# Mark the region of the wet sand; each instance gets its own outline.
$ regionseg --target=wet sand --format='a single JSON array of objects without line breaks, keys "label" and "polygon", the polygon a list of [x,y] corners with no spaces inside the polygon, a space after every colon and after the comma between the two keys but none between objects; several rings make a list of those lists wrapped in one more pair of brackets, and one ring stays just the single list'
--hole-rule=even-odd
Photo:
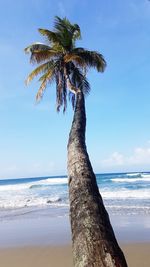
[{"label": "wet sand", "polygon": [[[71,242],[71,234],[69,220],[69,216],[62,216],[56,217],[51,215],[43,214],[43,218],[36,213],[31,217],[30,213],[25,217],[16,216],[13,220],[8,218],[0,222],[0,267],[73,267],[72,261]],[[140,216],[116,216],[111,216],[112,224],[114,228],[117,239],[123,250],[128,263],[128,267],[150,267],[150,237],[149,233],[150,225],[150,215]]]},{"label": "wet sand", "polygon": [[[71,246],[66,244],[65,246],[57,246],[31,247],[27,247],[3,249],[0,250],[0,266],[3,267],[40,267],[73,267],[72,261]],[[137,244],[124,244],[121,246],[123,250],[127,260],[129,267],[150,267],[150,243],[139,243]]]}]

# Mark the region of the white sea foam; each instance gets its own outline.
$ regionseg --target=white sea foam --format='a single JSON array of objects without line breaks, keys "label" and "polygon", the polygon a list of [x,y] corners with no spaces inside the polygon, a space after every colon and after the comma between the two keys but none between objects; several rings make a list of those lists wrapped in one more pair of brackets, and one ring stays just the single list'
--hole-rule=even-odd
[{"label": "white sea foam", "polygon": [[150,174],[142,174],[142,177],[145,178],[149,178],[150,180]]},{"label": "white sea foam", "polygon": [[35,197],[23,196],[20,195],[12,198],[0,199],[0,208],[21,208],[26,207],[43,206],[51,205],[56,206],[63,206],[68,204],[63,201],[62,201],[61,197],[57,196],[49,197]]},{"label": "white sea foam", "polygon": [[127,182],[131,183],[140,181],[145,182],[150,182],[150,176],[148,177],[149,176],[145,176],[145,178],[115,178],[111,179],[111,181],[116,182],[123,182],[121,183]]},{"label": "white sea foam", "polygon": [[[0,208],[18,208],[34,206],[42,206],[49,205],[58,206],[65,205],[66,200],[62,200],[65,199],[67,195],[67,185],[64,189],[60,189],[57,185],[62,185],[67,184],[67,178],[49,178],[43,180],[37,181],[33,181],[32,179],[32,182],[8,185],[0,185]],[[56,186],[52,187],[50,186],[52,185],[56,185]]]},{"label": "white sea foam", "polygon": [[12,191],[10,192],[15,191],[27,189],[29,188],[29,184],[23,183],[25,184],[20,184],[6,185],[1,185],[0,187],[0,191]]},{"label": "white sea foam", "polygon": [[123,199],[121,200],[130,199],[144,199],[142,200],[146,199],[150,200],[150,189],[133,190],[128,190],[124,189],[118,190],[120,189],[116,190],[111,190],[113,191],[108,190],[104,190],[100,189],[101,194],[104,199]]},{"label": "white sea foam", "polygon": [[126,209],[139,210],[139,209],[150,210],[150,206],[144,206],[138,205],[140,206],[134,205],[114,205],[116,204],[112,205],[107,205],[106,203],[106,207],[112,209]]},{"label": "white sea foam", "polygon": [[[12,209],[28,207],[40,207],[53,206],[57,207],[64,206],[68,206],[68,190],[67,185],[68,179],[66,178],[56,177],[58,178],[49,178],[37,181],[33,180],[27,183],[10,184],[0,185],[0,209]],[[145,205],[141,202],[145,200],[146,208],[150,199],[150,189],[149,184],[150,178],[150,174],[143,173],[141,177],[128,177],[122,178],[119,176],[110,180],[115,183],[108,183],[107,180],[106,183],[102,184],[100,191],[105,201],[111,203],[115,206],[119,205],[120,201],[122,201],[122,208],[128,204],[131,200],[131,205],[136,204],[141,206]],[[129,184],[125,182],[148,182],[141,186],[145,188],[134,189],[134,186],[129,186]],[[133,199],[135,203],[132,203]]]},{"label": "white sea foam", "polygon": [[0,185],[0,191],[18,191],[26,189],[31,189],[37,187],[37,188],[41,186],[41,187],[45,185],[45,186],[52,185],[67,184],[68,180],[67,178],[49,178],[47,179],[38,181],[27,183],[20,184],[4,185]]},{"label": "white sea foam", "polygon": [[[13,209],[14,208],[33,207],[38,206],[38,207],[47,206],[53,206],[57,207],[64,206],[68,206],[68,202],[67,193],[63,192],[53,192],[53,194],[48,194],[45,196],[30,194],[21,193],[19,192],[18,194],[14,192],[14,194],[8,192],[8,194],[1,194],[0,199],[0,207],[1,209],[5,208],[5,209],[9,208]],[[120,203],[116,201],[123,201],[122,204],[122,208],[126,207],[126,201],[130,200],[134,200],[137,201],[133,203],[138,203],[138,201],[140,201],[145,200],[147,204],[150,199],[150,189],[132,190],[123,189],[119,190],[108,190],[108,188],[102,189],[102,187],[100,191],[104,200],[111,200],[112,202],[112,206],[116,206]],[[144,208],[147,209],[147,205]],[[143,204],[142,207],[143,208]]]},{"label": "white sea foam", "polygon": [[40,180],[41,185],[42,184],[46,184],[46,183],[49,184],[55,184],[53,185],[58,184],[67,184],[68,182],[68,178],[66,177],[64,178],[52,178],[54,179],[49,178],[47,179],[42,181],[42,183],[41,182]]}]

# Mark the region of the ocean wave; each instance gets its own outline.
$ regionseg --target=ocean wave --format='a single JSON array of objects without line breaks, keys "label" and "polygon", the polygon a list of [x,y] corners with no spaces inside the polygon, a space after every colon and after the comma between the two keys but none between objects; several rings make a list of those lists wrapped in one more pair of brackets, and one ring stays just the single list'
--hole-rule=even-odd
[{"label": "ocean wave", "polygon": [[50,185],[62,185],[67,184],[68,180],[68,178],[49,178],[47,179],[33,182],[18,184],[4,185],[0,185],[0,191],[16,191],[20,190],[29,189],[38,188]]},{"label": "ocean wave", "polygon": [[28,188],[32,189],[35,189],[45,187],[52,185],[64,185],[68,183],[68,178],[51,178],[41,181],[35,183],[29,186],[31,187]]},{"label": "ocean wave", "polygon": [[53,185],[58,184],[67,184],[68,182],[68,178],[66,177],[64,178],[49,178],[43,181],[42,180],[42,184],[47,184],[45,183],[50,184],[55,184]]},{"label": "ocean wave", "polygon": [[18,191],[22,190],[30,188],[29,187],[29,185],[25,183],[26,184],[21,184],[7,185],[1,185],[0,188],[1,193],[3,191],[12,191],[10,192],[14,191],[16,191],[20,190]]},{"label": "ocean wave", "polygon": [[146,206],[138,205],[140,206],[134,205],[119,205],[113,204],[115,205],[111,205],[107,204],[109,205],[106,204],[106,207],[112,209],[126,209],[139,210],[140,209],[141,211],[141,209],[150,211],[148,210],[150,210],[150,206]]},{"label": "ocean wave", "polygon": [[149,199],[150,201],[150,189],[138,190],[128,190],[124,189],[120,190],[112,190],[114,191],[104,190],[100,189],[101,194],[104,199],[125,199],[123,200],[128,199]]},{"label": "ocean wave", "polygon": [[58,196],[59,197],[49,197],[45,198],[39,197],[32,198],[22,197],[20,196],[12,199],[8,198],[4,200],[6,201],[0,201],[0,209],[13,208],[20,208],[40,206],[47,206],[51,205],[56,206],[65,206],[68,204],[62,198]]},{"label": "ocean wave", "polygon": [[[50,206],[50,207],[64,207],[68,206],[69,201],[68,196],[67,177],[47,177],[47,178],[35,180],[33,179],[26,179],[22,182],[14,180],[14,185],[11,181],[11,184],[6,183],[0,185],[0,210],[9,209],[14,210],[19,208],[23,208],[27,210],[26,207],[36,207],[41,207],[41,208]],[[138,173],[132,173],[133,177],[129,175],[129,177],[124,174],[118,174],[110,175],[109,178],[102,180],[97,176],[98,180],[98,184],[101,188],[99,189],[106,204],[119,205],[124,206],[129,204],[133,205],[138,203],[139,205],[144,206],[144,202],[147,208],[150,198],[150,173],[144,173],[140,173],[141,177],[137,177]],[[127,184],[132,183],[134,184]]]},{"label": "ocean wave", "polygon": [[145,176],[145,178],[140,177],[142,178],[114,178],[110,180],[113,182],[123,182],[121,183],[127,182],[131,183],[140,181],[145,182],[149,182],[150,180],[150,176],[148,177],[149,176]]},{"label": "ocean wave", "polygon": [[34,189],[41,188],[43,185],[38,184],[40,185],[36,184],[33,184],[35,185],[32,185],[28,188],[30,189]]},{"label": "ocean wave", "polygon": [[143,173],[128,173],[127,172],[126,177],[133,178],[150,178],[150,173],[145,173],[141,172]]},{"label": "ocean wave", "polygon": [[142,177],[142,174],[140,173],[127,173],[126,176],[129,177]]},{"label": "ocean wave", "polygon": [[68,178],[49,178],[42,181],[39,181],[35,183],[32,183],[29,187],[30,189],[44,187],[44,186],[55,185],[65,185],[66,183],[66,186],[68,182]]},{"label": "ocean wave", "polygon": [[150,174],[142,174],[142,177],[145,178],[150,178]]}]

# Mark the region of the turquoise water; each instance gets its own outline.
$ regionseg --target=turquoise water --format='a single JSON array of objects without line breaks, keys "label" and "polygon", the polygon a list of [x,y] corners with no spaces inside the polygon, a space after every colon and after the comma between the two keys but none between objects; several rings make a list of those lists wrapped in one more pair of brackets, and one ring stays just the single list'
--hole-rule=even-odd
[{"label": "turquoise water", "polygon": [[[39,211],[44,214],[50,209],[59,216],[64,216],[68,211],[69,204],[68,195],[67,176],[58,176],[56,177],[48,177],[28,178],[18,179],[0,180],[0,218],[1,220],[8,216],[12,218],[17,215],[21,215],[27,212],[31,214]],[[150,214],[150,173],[128,173],[98,174],[96,175],[98,186],[103,198],[107,210],[113,214],[123,215],[128,214]]]}]

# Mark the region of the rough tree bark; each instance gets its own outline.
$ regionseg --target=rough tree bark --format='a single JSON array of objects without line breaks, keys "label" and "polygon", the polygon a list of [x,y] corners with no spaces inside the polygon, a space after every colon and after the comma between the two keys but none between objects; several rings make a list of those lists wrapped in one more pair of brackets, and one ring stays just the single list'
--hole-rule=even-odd
[{"label": "rough tree bark", "polygon": [[98,189],[95,175],[92,168],[86,148],[85,139],[86,118],[84,96],[82,92],[78,92],[72,127],[70,132],[68,146],[68,164],[69,186],[70,210],[70,215],[72,234],[73,255],[74,267],[128,267],[124,256],[116,240],[109,218],[108,214],[104,206],[103,201]]}]

